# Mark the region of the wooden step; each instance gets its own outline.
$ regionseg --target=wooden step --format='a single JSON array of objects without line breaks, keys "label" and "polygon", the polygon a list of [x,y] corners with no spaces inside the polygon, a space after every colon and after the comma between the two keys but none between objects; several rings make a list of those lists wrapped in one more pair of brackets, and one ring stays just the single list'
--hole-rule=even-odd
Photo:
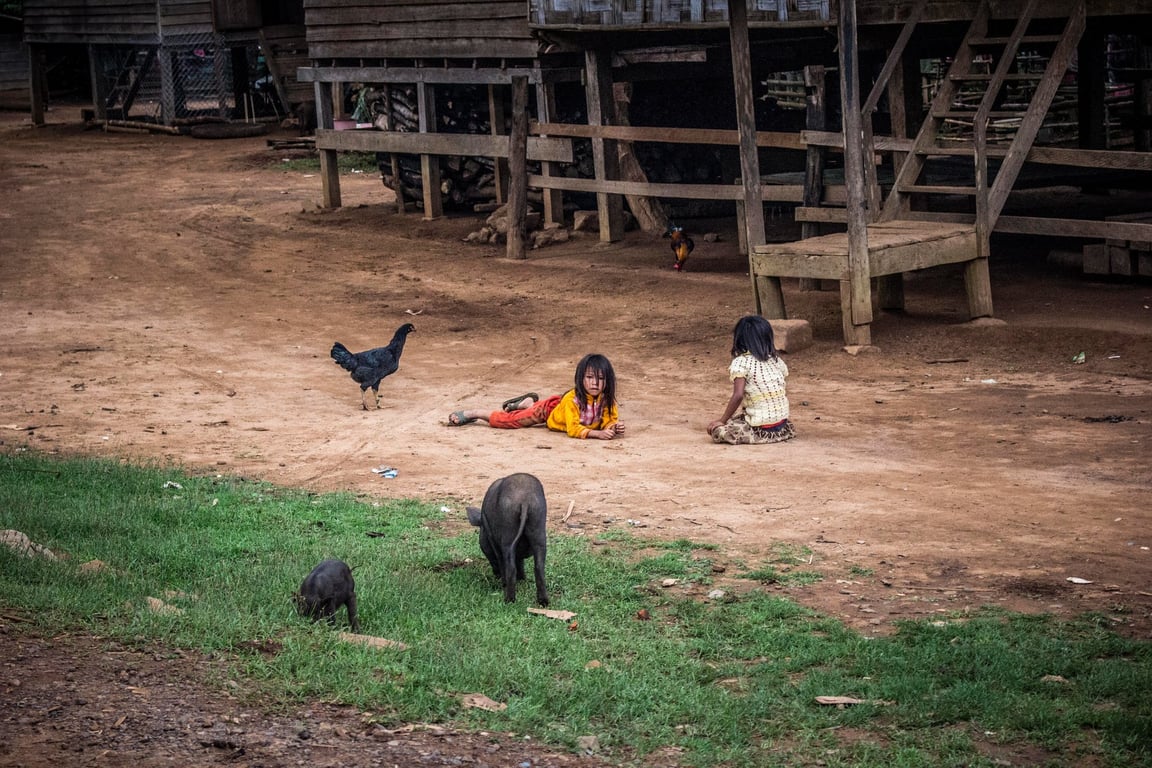
[{"label": "wooden step", "polygon": [[915,184],[913,185],[902,185],[899,189],[902,193],[917,194],[943,194],[975,196],[978,193],[975,187],[939,185],[923,185]]}]

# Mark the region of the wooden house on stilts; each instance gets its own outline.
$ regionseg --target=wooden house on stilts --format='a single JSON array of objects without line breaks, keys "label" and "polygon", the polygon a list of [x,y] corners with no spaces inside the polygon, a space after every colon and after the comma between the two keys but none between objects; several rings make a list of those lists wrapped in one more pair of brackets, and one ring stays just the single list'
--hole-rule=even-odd
[{"label": "wooden house on stilts", "polygon": [[[397,158],[417,158],[421,192],[414,201],[427,219],[442,215],[443,158],[481,157],[493,160],[494,198],[510,207],[509,255],[523,256],[526,199],[538,195],[545,222],[563,221],[565,195],[595,195],[602,241],[622,238],[624,201],[634,210],[651,200],[712,201],[733,210],[749,265],[755,309],[770,318],[787,316],[780,280],[797,277],[803,290],[833,281],[840,287],[844,337],[850,344],[869,344],[874,311],[904,307],[903,274],[937,265],[961,264],[971,317],[994,314],[988,260],[995,257],[995,233],[1045,234],[1090,241],[1084,252],[1097,271],[1135,275],[1151,273],[1152,206],[1138,194],[1149,186],[1152,97],[1152,0],[572,0],[473,2],[466,0],[304,0],[307,58],[296,78],[314,89],[325,205],[341,205],[335,155],[344,150],[376,151],[390,158],[398,180]],[[1038,209],[1016,193],[1025,188],[1054,183],[1114,192],[1117,221]],[[655,174],[640,155],[657,145],[679,151],[707,148],[716,168],[700,176]],[[350,119],[347,84],[382,95],[388,106],[402,90],[413,128],[398,131],[390,110]],[[484,120],[447,128],[439,109],[461,88],[484,93]],[[802,240],[766,243],[765,206],[787,209],[802,225]],[[29,41],[46,42],[42,21]]]},{"label": "wooden house on stilts", "polygon": [[[24,0],[24,38],[30,49],[33,123],[43,124],[46,97],[42,69],[45,49],[55,46],[84,46],[88,54],[95,119],[146,122],[170,127],[208,117],[217,120],[254,119],[258,110],[275,117],[291,107],[291,96],[300,93],[293,78],[275,78],[277,67],[293,69],[304,60],[303,8],[300,2],[262,3],[258,0]],[[262,84],[258,62],[273,72]]]}]

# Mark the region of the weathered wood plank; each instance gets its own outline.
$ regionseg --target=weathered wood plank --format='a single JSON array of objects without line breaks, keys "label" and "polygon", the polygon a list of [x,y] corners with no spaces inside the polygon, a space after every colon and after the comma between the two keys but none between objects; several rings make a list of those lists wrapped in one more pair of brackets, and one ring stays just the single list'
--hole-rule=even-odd
[{"label": "weathered wood plank", "polygon": [[[372,151],[408,154],[454,155],[505,158],[509,157],[509,136],[476,134],[410,133],[370,130],[338,131],[321,129],[316,132],[316,148],[349,151]],[[529,160],[572,163],[574,159],[571,141],[565,139],[546,137],[529,137],[527,151]]]},{"label": "weathered wood plank", "polygon": [[[529,133],[584,138],[600,138],[632,141],[739,146],[739,134],[738,130],[629,126],[599,126],[557,123],[531,123]],[[756,136],[756,146],[803,150],[807,148],[800,135],[794,133],[757,131]]]},{"label": "weathered wood plank", "polygon": [[555,71],[542,71],[534,68],[509,66],[504,68],[483,67],[474,69],[462,67],[449,68],[439,67],[302,67],[297,70],[297,78],[302,82],[350,82],[410,84],[425,82],[436,84],[457,85],[511,84],[512,78],[518,76],[527,76],[530,83],[536,84],[541,82],[580,81],[581,71],[575,68],[563,70],[564,76]]},{"label": "weathered wood plank", "polygon": [[493,38],[391,40],[313,41],[310,35],[309,40],[309,54],[312,59],[405,58],[514,58],[531,59],[536,56],[538,44],[533,40]]}]

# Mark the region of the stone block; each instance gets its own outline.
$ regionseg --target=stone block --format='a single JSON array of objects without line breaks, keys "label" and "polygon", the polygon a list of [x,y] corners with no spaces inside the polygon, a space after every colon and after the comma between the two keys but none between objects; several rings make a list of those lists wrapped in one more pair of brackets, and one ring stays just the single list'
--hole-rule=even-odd
[{"label": "stone block", "polygon": [[799,319],[770,319],[769,321],[772,327],[775,345],[778,351],[788,353],[797,352],[812,345],[813,339],[811,327],[807,320]]}]

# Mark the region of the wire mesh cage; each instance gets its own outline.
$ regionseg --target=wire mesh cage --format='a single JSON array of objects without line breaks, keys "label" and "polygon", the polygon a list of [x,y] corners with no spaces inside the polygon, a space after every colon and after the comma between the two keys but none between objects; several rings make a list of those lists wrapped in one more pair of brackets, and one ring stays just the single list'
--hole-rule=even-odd
[{"label": "wire mesh cage", "polygon": [[214,33],[165,41],[158,45],[120,45],[95,47],[93,51],[96,84],[107,118],[176,125],[211,120],[252,120],[264,116],[277,116],[279,112],[272,93],[260,84],[268,78],[256,44],[234,45]]}]

